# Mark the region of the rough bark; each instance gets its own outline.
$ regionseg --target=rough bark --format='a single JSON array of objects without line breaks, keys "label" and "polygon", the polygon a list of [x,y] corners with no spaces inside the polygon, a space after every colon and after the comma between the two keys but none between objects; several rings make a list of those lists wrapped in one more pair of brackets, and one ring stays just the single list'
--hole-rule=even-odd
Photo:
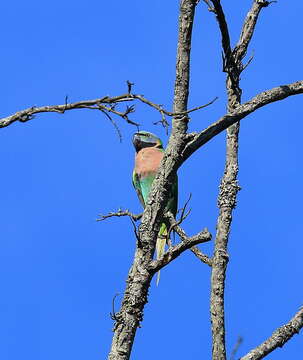
[{"label": "rough bark", "polygon": [[279,86],[263,92],[257,95],[247,102],[240,105],[231,113],[227,113],[218,120],[199,133],[191,133],[186,136],[188,141],[182,154],[182,162],[186,161],[193,153],[217,135],[235,123],[243,119],[258,109],[271,103],[279,101],[287,98],[290,96],[301,94],[303,93],[303,81],[299,81],[292,83]]},{"label": "rough bark", "polygon": [[[217,222],[217,229],[214,253],[212,261],[211,286],[210,308],[212,328],[212,360],[226,360],[224,299],[226,271],[228,262],[228,243],[232,220],[232,216],[233,210],[236,206],[237,194],[239,190],[238,182],[237,178],[239,169],[238,158],[238,143],[240,123],[236,122],[227,129],[226,144],[226,158],[224,174],[221,180],[218,200],[219,214]],[[223,69],[227,73],[226,86],[228,102],[227,107],[228,113],[232,113],[240,106],[242,91],[240,87],[240,74],[244,68],[242,62],[253,34],[257,19],[261,9],[264,5],[264,1],[254,1],[252,6],[244,22],[239,42],[233,50],[231,50],[229,32],[223,9],[219,0],[211,0],[213,6],[212,10],[215,14],[220,28],[224,55]]]},{"label": "rough bark", "polygon": [[303,326],[303,308],[301,308],[289,322],[279,328],[265,341],[246,355],[239,360],[258,360],[262,359],[277,348],[279,347],[283,347],[286,342],[291,339],[294,335],[299,333]]},{"label": "rough bark", "polygon": [[[137,244],[134,261],[128,275],[126,288],[120,311],[112,316],[115,321],[113,341],[108,360],[129,360],[136,332],[143,318],[143,311],[148,299],[148,291],[153,275],[186,250],[191,249],[200,260],[212,267],[210,308],[211,314],[213,348],[211,357],[215,360],[226,360],[224,312],[224,297],[225,277],[228,260],[227,249],[233,210],[236,205],[236,199],[239,188],[237,181],[238,169],[238,147],[239,121],[256,110],[270,103],[284,99],[290,96],[303,93],[303,81],[280,86],[263,92],[241,105],[240,73],[247,67],[242,62],[253,34],[261,9],[268,6],[271,2],[262,0],[254,0],[251,8],[244,22],[239,40],[234,49],[231,48],[228,28],[220,0],[203,0],[210,6],[210,10],[216,14],[222,38],[222,46],[224,55],[223,68],[227,74],[226,87],[228,98],[227,113],[218,120],[199,133],[187,133],[188,117],[189,112],[205,107],[203,106],[187,111],[187,106],[189,91],[191,38],[196,4],[198,0],[181,0],[180,5],[179,26],[173,111],[169,112],[140,95],[131,94],[131,85],[129,84],[128,93],[112,98],[106,96],[102,98],[58,105],[28,108],[0,120],[0,128],[8,126],[17,121],[24,122],[31,120],[35,114],[46,112],[63,113],[68,110],[87,108],[102,111],[111,120],[110,114],[114,114],[135,125],[127,116],[134,110],[130,105],[125,111],[118,111],[114,104],[138,100],[158,110],[161,114],[173,117],[172,133],[157,176],[153,184],[147,205],[142,217],[142,221],[138,231]],[[178,169],[194,152],[215,136],[227,129],[225,170],[221,182],[218,200],[219,212],[214,254],[211,259],[192,246],[212,239],[211,235],[205,230],[189,238],[180,227],[176,227],[176,232],[180,235],[182,242],[170,248],[161,259],[153,260],[156,240],[165,207],[173,180]],[[262,358],[279,346],[283,346],[289,339],[303,327],[303,314],[301,309],[290,322],[275,331],[270,338],[242,358],[242,360],[253,360]],[[119,213],[114,216],[123,216]]]},{"label": "rough bark", "polygon": [[[184,148],[185,144],[182,135],[187,131],[187,116],[183,115],[174,119],[172,134],[157,176],[153,184],[149,198],[142,218],[142,222],[139,228],[139,239],[134,262],[128,276],[127,285],[121,308],[119,312],[116,316],[116,320],[111,350],[109,356],[109,360],[125,360],[129,359],[136,331],[143,317],[143,308],[147,301],[148,294],[148,290],[153,273],[151,272],[149,267],[152,262],[159,226],[172,182],[175,174],[180,163],[178,156]],[[189,79],[189,65],[192,27],[196,2],[192,0],[182,0],[180,5],[179,28],[175,89],[174,102],[174,112],[181,112],[187,110],[187,106]]]}]

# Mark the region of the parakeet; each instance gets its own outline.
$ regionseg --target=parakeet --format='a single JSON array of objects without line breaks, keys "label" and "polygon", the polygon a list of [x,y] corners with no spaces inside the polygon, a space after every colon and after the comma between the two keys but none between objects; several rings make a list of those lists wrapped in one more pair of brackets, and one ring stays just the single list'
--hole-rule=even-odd
[{"label": "parakeet", "polygon": [[[133,144],[136,150],[135,161],[135,165],[133,173],[132,182],[142,206],[145,207],[152,185],[153,180],[154,180],[164,153],[163,145],[160,139],[155,135],[149,132],[141,131],[134,134],[133,139]],[[175,217],[177,211],[178,191],[178,185],[177,174],[175,180],[172,186],[167,204],[165,208],[166,211],[171,211]],[[167,227],[165,223],[161,223],[156,245],[157,260],[164,254],[167,235]],[[157,286],[160,278],[160,270],[157,276]]]}]

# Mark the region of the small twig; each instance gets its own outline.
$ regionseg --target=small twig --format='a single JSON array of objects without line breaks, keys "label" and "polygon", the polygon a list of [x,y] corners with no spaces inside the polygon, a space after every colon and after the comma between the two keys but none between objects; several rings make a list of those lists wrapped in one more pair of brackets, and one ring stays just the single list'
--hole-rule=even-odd
[{"label": "small twig", "polygon": [[[179,221],[176,221],[176,220],[171,212],[167,212],[165,215],[170,224],[170,232],[173,230],[179,235],[182,241],[186,242],[189,238],[186,234],[184,230],[179,226]],[[206,255],[199,249],[194,246],[189,249],[197,256],[198,259],[209,266],[212,266],[212,259],[210,258]],[[190,197],[187,202],[184,207],[186,207],[190,199]],[[187,214],[185,217],[186,218]]]},{"label": "small twig", "polygon": [[167,215],[169,219],[170,225],[170,227],[168,231],[168,236],[170,236],[170,233],[175,230],[175,228],[181,224],[187,217],[190,214],[191,210],[190,208],[186,214],[183,213],[184,207],[182,210],[182,214],[179,220],[176,220],[173,215],[172,213],[165,214],[165,216]]},{"label": "small twig", "polygon": [[122,135],[120,130],[117,124],[116,123],[109,114],[105,111],[101,109],[100,109],[104,115],[108,118],[114,127],[118,135],[120,143],[122,142]]},{"label": "small twig", "polygon": [[[128,114],[133,113],[135,110],[134,105],[130,106],[126,106],[126,110],[124,112],[118,111],[115,108],[116,104],[112,105],[109,107],[106,106],[101,104],[98,104],[98,106],[99,110],[105,113],[108,112],[110,112],[119,116],[125,120],[128,121],[126,122],[137,127],[139,127],[140,124],[137,123],[129,119]],[[89,107],[90,109],[94,109],[96,107]]]},{"label": "small twig", "polygon": [[136,110],[135,109],[134,105],[130,105],[132,106],[127,106],[125,112],[121,114],[121,117],[127,121],[127,123],[134,125],[135,125],[138,129],[140,124],[137,123],[129,119],[128,114],[132,113]]},{"label": "small twig", "polygon": [[[185,215],[184,213],[189,202],[191,198],[192,194],[190,192],[189,198],[186,202],[183,208],[178,210],[178,212],[182,210],[180,219],[178,221],[176,220],[171,212],[167,212],[169,213],[167,214],[169,217],[170,227],[167,233],[166,240],[169,247],[173,246],[172,245],[170,238],[171,233],[177,225],[180,225],[187,217],[190,214],[191,210],[191,208]],[[164,216],[165,218],[165,215]]]},{"label": "small twig", "polygon": [[[227,72],[228,70],[230,61],[232,60],[231,57],[231,49],[229,31],[224,12],[220,2],[220,0],[210,0],[213,5],[213,6],[211,11],[215,13],[217,21],[218,22],[221,34],[221,38],[222,46],[224,52],[224,56],[227,67]],[[206,1],[209,7],[210,5],[210,1]]]},{"label": "small twig", "polygon": [[112,320],[117,321],[118,321],[118,319],[116,315],[115,308],[115,301],[117,297],[118,296],[121,294],[117,293],[116,293],[113,298],[112,301],[112,312],[110,312],[110,316]]},{"label": "small twig", "polygon": [[257,0],[257,3],[261,4],[263,7],[266,7],[273,3],[277,3],[277,1],[269,1],[261,0]]},{"label": "small twig", "polygon": [[140,214],[134,214],[129,211],[130,210],[124,210],[120,209],[116,212],[110,212],[106,215],[99,214],[100,218],[99,218],[95,221],[103,221],[108,218],[113,217],[120,217],[127,216],[131,218],[132,220],[137,221],[142,218],[142,213]]},{"label": "small twig", "polygon": [[186,208],[188,205],[191,199],[192,195],[192,193],[190,193],[189,196],[188,200],[185,203],[183,207],[184,208],[179,209],[181,210],[180,222],[177,223],[180,224],[185,220],[185,219],[188,215],[187,214],[184,218],[184,215]]},{"label": "small twig", "polygon": [[243,338],[240,336],[239,335],[236,343],[232,351],[231,355],[230,360],[234,360],[235,358],[236,353],[238,352],[239,348],[241,345],[243,341]]},{"label": "small twig", "polygon": [[252,61],[254,57],[254,53],[253,55],[251,55],[246,64],[242,66],[241,72],[242,72],[249,66]]},{"label": "small twig", "polygon": [[153,123],[155,125],[159,124],[160,122],[165,129],[167,137],[168,135],[169,124],[168,122],[165,115],[164,111],[160,111],[159,109],[159,111],[161,115],[161,120],[158,121]]},{"label": "small twig", "polygon": [[[68,96],[67,94],[65,97],[65,106],[67,106]],[[65,113],[65,110],[64,111]]]},{"label": "small twig", "polygon": [[153,103],[141,95],[132,95],[134,99],[137,99],[146,104],[147,104],[152,107],[159,111],[161,113],[163,113],[168,116],[173,117],[177,116],[186,115],[194,111],[196,111],[204,108],[213,104],[218,98],[219,97],[216,97],[212,100],[209,102],[205,104],[191,109],[186,111],[176,112],[170,112],[164,109],[163,109],[162,105],[157,104]]},{"label": "small twig", "polygon": [[[135,221],[131,215],[129,218],[133,226],[134,233],[136,237],[137,241],[137,246],[141,248],[142,247],[142,243],[139,235],[138,232],[135,222]],[[141,214],[140,214],[141,216],[143,215]]]},{"label": "small twig", "polygon": [[184,206],[182,207],[184,208],[179,209],[178,212],[181,211],[181,215],[179,220],[176,220],[173,215],[172,213],[168,212],[169,219],[170,225],[170,229],[169,227],[167,238],[169,239],[171,233],[174,229],[176,226],[181,225],[183,221],[187,218],[191,211],[191,209],[188,210],[186,214],[185,213],[186,208],[188,204],[191,199],[192,194],[190,193],[189,197]]},{"label": "small twig", "polygon": [[207,4],[208,8],[208,11],[213,12],[215,12],[215,10],[213,6],[212,6],[210,1],[208,0],[202,0]]},{"label": "small twig", "polygon": [[135,84],[133,83],[128,80],[127,79],[127,84],[128,94],[131,94],[132,90],[132,86]]},{"label": "small twig", "polygon": [[201,106],[196,107],[189,110],[177,113],[170,113],[169,117],[170,116],[174,116],[185,115],[198,110],[202,109],[211,105],[216,101],[219,97],[216,96],[214,99],[207,103]]}]

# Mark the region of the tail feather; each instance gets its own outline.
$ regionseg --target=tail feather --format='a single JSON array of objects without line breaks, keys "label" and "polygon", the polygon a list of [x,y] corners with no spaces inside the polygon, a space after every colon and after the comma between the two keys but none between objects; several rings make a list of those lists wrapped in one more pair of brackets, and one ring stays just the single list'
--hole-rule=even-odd
[{"label": "tail feather", "polygon": [[[157,240],[156,245],[156,249],[157,259],[161,258],[163,255],[165,251],[165,247],[167,238],[167,229],[165,223],[161,224],[161,225]],[[160,271],[158,271],[157,276],[156,285],[158,286],[160,278]]]}]

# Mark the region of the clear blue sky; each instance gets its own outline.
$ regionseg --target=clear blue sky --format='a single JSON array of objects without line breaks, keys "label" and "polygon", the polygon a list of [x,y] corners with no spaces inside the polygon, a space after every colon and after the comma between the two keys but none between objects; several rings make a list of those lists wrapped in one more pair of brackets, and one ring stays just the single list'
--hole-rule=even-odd
[{"label": "clear blue sky", "polygon": [[[30,359],[35,360],[104,360],[110,348],[112,321],[109,316],[113,296],[124,291],[126,276],[132,261],[135,242],[129,219],[111,219],[102,223],[95,222],[96,216],[122,207],[140,213],[140,205],[130,183],[134,153],[130,140],[135,128],[116,118],[124,139],[121,144],[112,125],[101,113],[87,110],[76,110],[63,114],[44,114],[25,124],[17,123],[0,131],[1,171],[0,263],[1,285],[0,358],[4,360]],[[124,93],[127,78],[135,83],[134,92],[142,94],[170,110],[173,91],[178,1],[87,1],[43,2],[30,0],[5,2],[0,4],[1,55],[1,117],[33,105],[62,104],[66,95],[74,101]],[[237,355],[243,355],[270,335],[274,329],[288,321],[303,303],[302,236],[302,155],[302,95],[262,108],[242,122],[240,146],[240,191],[230,239],[230,260],[226,288],[227,345],[229,354],[240,334],[245,340]],[[132,359],[210,359],[209,278],[210,270],[188,252],[163,270],[159,287],[152,285],[142,327],[137,333]],[[254,61],[242,75],[243,101],[270,87],[302,79],[302,1],[281,2],[264,9],[248,54],[254,54]],[[224,75],[222,71],[219,33],[213,16],[202,2],[198,6],[192,46],[192,73],[190,107],[198,106],[219,95],[219,99],[213,106],[193,114],[190,129],[199,131],[225,113]],[[224,166],[224,138],[222,134],[198,151],[179,171],[180,205],[192,194],[191,215],[183,226],[190,235],[206,226],[214,234],[217,213],[216,200],[219,182]],[[252,0],[222,1],[229,21],[233,45],[237,39],[241,23]],[[139,104],[133,119],[141,123],[143,129],[155,132],[166,142],[165,131],[152,123],[160,119],[158,113]],[[269,356],[273,360],[298,359],[303,356],[303,333]],[[201,246],[206,253],[211,254],[213,243]]]}]

